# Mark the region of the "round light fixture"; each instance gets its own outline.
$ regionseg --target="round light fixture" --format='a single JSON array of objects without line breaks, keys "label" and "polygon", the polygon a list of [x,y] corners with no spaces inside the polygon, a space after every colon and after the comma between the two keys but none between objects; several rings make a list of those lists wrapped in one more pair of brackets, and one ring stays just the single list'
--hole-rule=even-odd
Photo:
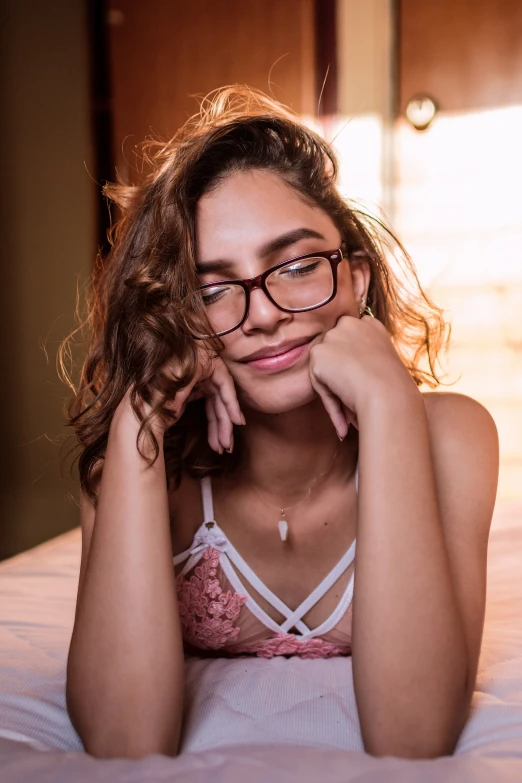
[{"label": "round light fixture", "polygon": [[406,117],[412,126],[417,130],[421,131],[427,129],[433,120],[438,110],[436,102],[430,97],[426,95],[416,95],[410,99],[406,107]]}]

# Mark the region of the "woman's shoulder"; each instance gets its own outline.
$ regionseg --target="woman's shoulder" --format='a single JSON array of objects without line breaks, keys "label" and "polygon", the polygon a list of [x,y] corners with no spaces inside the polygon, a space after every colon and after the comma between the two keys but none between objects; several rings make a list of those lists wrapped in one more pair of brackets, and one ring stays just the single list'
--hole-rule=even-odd
[{"label": "woman's shoulder", "polygon": [[423,393],[425,404],[435,471],[441,484],[455,484],[471,489],[481,482],[496,486],[498,474],[499,449],[497,429],[493,418],[485,406],[475,399],[461,393],[436,391]]},{"label": "woman's shoulder", "polygon": [[475,399],[467,395],[454,392],[438,391],[422,392],[424,400],[430,429],[437,428],[438,432],[449,433],[454,432],[457,436],[461,433],[469,433],[470,428],[478,429],[478,436],[496,433],[496,426],[493,418],[485,406]]}]

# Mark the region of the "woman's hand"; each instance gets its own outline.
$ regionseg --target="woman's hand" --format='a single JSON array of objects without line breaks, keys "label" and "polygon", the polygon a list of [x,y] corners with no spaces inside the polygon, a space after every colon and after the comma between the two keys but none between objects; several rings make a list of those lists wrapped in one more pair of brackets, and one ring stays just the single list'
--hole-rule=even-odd
[{"label": "woman's hand", "polygon": [[345,438],[351,423],[358,428],[358,422],[367,402],[378,395],[387,396],[404,392],[418,392],[417,386],[399,356],[384,325],[378,320],[366,315],[360,319],[345,315],[339,318],[335,327],[325,333],[321,342],[313,346],[310,351],[310,374],[312,385],[320,397],[340,438]]},{"label": "woman's hand", "polygon": [[[166,429],[178,421],[183,414],[188,403],[203,396],[206,400],[206,413],[208,424],[208,442],[212,449],[221,454],[224,449],[231,450],[233,445],[233,424],[242,425],[246,423],[238,402],[233,379],[221,358],[216,357],[202,345],[198,349],[199,361],[195,376],[187,386],[179,390],[173,399],[166,402],[164,407],[173,414],[166,417],[159,414],[152,417],[151,426],[156,436],[162,437]],[[142,407],[146,416],[151,412],[152,406],[142,401]],[[170,370],[175,374],[176,370],[174,362],[163,369],[168,376]],[[123,406],[129,405],[130,389],[122,402]]]},{"label": "woman's hand", "polygon": [[219,356],[209,360],[202,370],[200,378],[195,381],[183,407],[192,400],[204,397],[208,428],[208,442],[212,449],[221,455],[223,450],[232,451],[233,445],[233,424],[245,426],[246,422],[239,405],[234,382],[223,360]]}]

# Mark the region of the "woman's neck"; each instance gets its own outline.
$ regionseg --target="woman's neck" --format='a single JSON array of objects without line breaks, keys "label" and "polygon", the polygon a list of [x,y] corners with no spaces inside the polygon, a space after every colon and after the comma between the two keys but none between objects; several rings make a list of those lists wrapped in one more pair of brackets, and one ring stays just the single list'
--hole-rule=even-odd
[{"label": "woman's neck", "polygon": [[259,490],[272,497],[274,501],[289,505],[298,500],[316,479],[325,474],[324,478],[329,481],[341,477],[343,481],[354,472],[357,461],[357,432],[351,427],[345,440],[342,444],[321,402],[317,400],[298,409],[284,413],[267,415],[254,410],[247,411],[247,426],[241,430],[244,457],[240,466],[240,473]]}]

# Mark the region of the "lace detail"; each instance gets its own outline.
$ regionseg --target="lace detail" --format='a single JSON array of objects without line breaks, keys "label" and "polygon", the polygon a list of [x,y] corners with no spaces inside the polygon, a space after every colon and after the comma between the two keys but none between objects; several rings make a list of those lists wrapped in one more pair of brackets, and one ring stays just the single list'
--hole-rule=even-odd
[{"label": "lace detail", "polygon": [[[290,633],[279,632],[273,633],[271,638],[249,643],[236,643],[241,628],[235,624],[248,597],[231,589],[225,592],[216,577],[220,556],[227,546],[227,540],[215,536],[214,532],[203,531],[191,551],[192,555],[201,550],[201,556],[190,578],[180,572],[176,578],[176,585],[180,618],[184,638],[192,647],[204,650],[221,650],[225,655],[252,654],[265,658],[283,655],[296,655],[302,658],[317,659],[351,655],[351,643],[336,644],[319,637],[314,637],[303,640]],[[211,536],[213,544],[209,543]]]},{"label": "lace detail", "polygon": [[186,640],[194,646],[203,649],[218,649],[237,638],[240,628],[234,624],[248,596],[230,591],[223,592],[216,575],[220,552],[210,546],[203,551],[200,563],[194,570],[194,574],[188,580],[180,573],[176,578],[180,618]]},{"label": "lace detail", "polygon": [[310,638],[305,641],[297,640],[294,634],[277,633],[273,638],[255,643],[244,645],[234,645],[226,650],[232,653],[256,653],[259,657],[270,658],[276,655],[297,655],[303,658],[311,659],[326,658],[341,655],[348,655],[352,652],[350,645],[340,646],[326,641],[319,637]]}]

